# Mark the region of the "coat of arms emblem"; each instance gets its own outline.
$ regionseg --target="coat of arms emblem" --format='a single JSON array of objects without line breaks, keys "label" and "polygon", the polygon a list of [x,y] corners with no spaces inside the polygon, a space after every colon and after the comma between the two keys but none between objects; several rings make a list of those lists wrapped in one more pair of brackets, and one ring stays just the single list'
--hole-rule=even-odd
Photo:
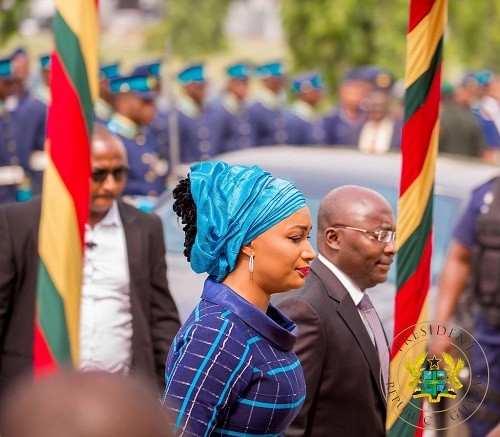
[{"label": "coat of arms emblem", "polygon": [[[414,389],[412,397],[417,398],[427,397],[430,403],[439,403],[442,397],[451,398],[456,398],[456,390],[464,387],[458,378],[458,374],[464,366],[463,358],[459,358],[455,361],[449,353],[441,352],[442,359],[438,359],[435,354],[431,359],[426,359],[428,352],[422,352],[413,362],[410,358],[405,361],[405,366],[411,375],[411,379],[408,385]],[[440,369],[439,363],[443,360],[447,367],[444,369]],[[429,365],[424,367],[425,361],[428,361]]]}]

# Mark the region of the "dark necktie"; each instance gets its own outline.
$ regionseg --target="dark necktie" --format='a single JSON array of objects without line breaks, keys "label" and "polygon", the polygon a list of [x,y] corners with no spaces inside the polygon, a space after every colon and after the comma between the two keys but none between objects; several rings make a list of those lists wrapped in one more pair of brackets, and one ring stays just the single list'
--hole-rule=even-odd
[{"label": "dark necktie", "polygon": [[368,295],[364,294],[363,298],[358,305],[370,327],[374,336],[375,344],[379,357],[382,376],[383,392],[387,395],[387,385],[389,374],[389,354],[387,342],[384,333],[382,325],[373,305]]}]

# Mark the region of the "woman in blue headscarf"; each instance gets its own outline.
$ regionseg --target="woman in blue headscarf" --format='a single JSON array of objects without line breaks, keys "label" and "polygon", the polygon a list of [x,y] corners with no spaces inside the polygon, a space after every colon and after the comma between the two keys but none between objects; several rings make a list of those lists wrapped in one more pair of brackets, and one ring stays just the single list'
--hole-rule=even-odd
[{"label": "woman in blue headscarf", "polygon": [[195,163],[186,179],[182,180],[174,190],[174,210],[184,223],[185,239],[185,255],[196,273],[208,272],[200,302],[177,334],[167,358],[165,375],[166,385],[163,402],[173,420],[175,435],[201,436],[218,435],[252,435],[281,436],[299,411],[305,398],[305,384],[301,366],[292,349],[296,339],[297,326],[270,303],[270,295],[301,287],[310,270],[310,263],[316,255],[308,239],[312,225],[310,213],[302,194],[289,182],[275,178],[258,167],[232,166],[220,161]]}]

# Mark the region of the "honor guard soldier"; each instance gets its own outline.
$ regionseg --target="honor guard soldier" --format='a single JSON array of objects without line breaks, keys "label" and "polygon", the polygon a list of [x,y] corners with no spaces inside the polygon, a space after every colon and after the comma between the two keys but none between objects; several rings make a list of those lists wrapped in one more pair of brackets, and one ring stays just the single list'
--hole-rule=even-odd
[{"label": "honor guard soldier", "polygon": [[109,84],[110,80],[114,79],[119,77],[119,63],[102,64],[99,69],[99,96],[95,103],[94,107],[95,121],[102,124],[106,124],[110,119],[114,111],[113,102],[113,94],[110,89]]},{"label": "honor guard soldier", "polygon": [[155,101],[155,113],[152,123],[145,129],[149,129],[157,144],[160,158],[166,161],[170,161],[169,152],[168,112],[167,114],[166,105],[163,101],[162,97],[161,74],[161,64],[160,59],[148,62],[139,64],[132,71],[132,75],[141,75],[155,78],[156,82],[156,86],[154,90],[157,94]]},{"label": "honor guard soldier", "polygon": [[180,161],[183,163],[188,163],[205,160],[213,156],[218,153],[217,145],[213,144],[211,140],[209,111],[205,105],[206,93],[206,83],[204,75],[204,66],[198,63],[196,64],[190,64],[178,73],[178,80],[182,87],[182,94],[178,100],[177,105],[177,116],[180,151]]},{"label": "honor guard soldier", "polygon": [[326,143],[332,145],[357,146],[360,132],[362,126],[366,120],[366,116],[363,104],[372,88],[371,80],[367,77],[363,69],[359,67],[348,72],[344,77],[338,89],[339,101],[337,106],[324,116],[323,121],[323,126],[325,131]]},{"label": "honor guard soldier", "polygon": [[500,114],[500,101],[496,105],[497,111],[497,118],[496,123],[492,113],[484,105],[488,88],[494,77],[492,71],[484,70],[472,74],[475,83],[474,92],[475,98],[471,107],[471,111],[479,123],[484,137],[486,148],[483,157],[485,161],[493,163],[498,163],[498,158],[500,155],[500,118],[498,114]]},{"label": "honor guard soldier", "polygon": [[10,58],[0,59],[0,204],[15,201],[17,186],[24,180],[24,171],[14,154],[15,149],[9,134],[10,127],[8,121],[9,116],[5,108],[5,102],[8,96],[11,92],[11,83],[9,79],[12,77]]},{"label": "honor guard soldier", "polygon": [[210,104],[210,116],[212,120],[211,127],[213,134],[213,141],[219,148],[220,152],[225,152],[253,147],[253,138],[246,102],[248,91],[251,67],[245,63],[237,63],[227,67],[226,72],[228,78],[226,87],[220,99]]},{"label": "honor guard soldier", "polygon": [[134,205],[143,210],[149,211],[154,207],[157,196],[165,190],[168,167],[167,161],[160,159],[157,143],[147,128],[152,121],[155,113],[156,79],[150,76],[129,76],[115,78],[110,81],[110,89],[114,96],[115,112],[106,125],[109,130],[119,136],[126,146],[130,169],[126,185],[123,193]]},{"label": "honor guard soldier", "polygon": [[[51,58],[50,54],[46,54],[39,57],[39,69],[40,81],[32,93],[35,99],[42,103],[45,109],[45,115],[47,116],[51,96],[50,91],[50,76]],[[47,165],[48,159],[45,150],[34,150],[30,157],[30,172],[32,179],[33,191],[37,193],[41,192],[43,180],[43,172]],[[39,147],[43,147],[40,143]],[[40,107],[40,105],[35,106]]]},{"label": "honor guard soldier", "polygon": [[318,72],[309,72],[295,77],[292,81],[292,91],[295,96],[295,100],[291,105],[286,115],[287,143],[293,145],[311,145],[324,144],[325,140],[325,134],[319,118],[317,116],[316,110],[323,97],[323,84],[321,76]]},{"label": "honor guard soldier", "polygon": [[281,62],[271,62],[256,67],[255,72],[256,76],[260,79],[261,87],[258,92],[256,101],[250,104],[248,111],[251,126],[254,137],[255,146],[283,144],[287,142],[287,137],[284,113],[284,102],[285,98],[284,91],[286,84],[286,79],[283,70],[283,66]]},{"label": "honor guard soldier", "polygon": [[30,76],[30,60],[27,52],[24,47],[18,47],[12,52],[10,57],[12,64],[12,76],[14,77],[15,87],[14,94],[18,99],[17,103],[25,97],[29,96],[30,92],[28,85],[28,83]]},{"label": "honor guard soldier", "polygon": [[51,58],[49,54],[39,56],[40,77],[40,81],[38,85],[34,91],[34,97],[44,104],[47,108],[50,102],[50,68]]},{"label": "honor guard soldier", "polygon": [[10,58],[1,60],[3,73],[3,87],[7,89],[3,96],[3,112],[0,131],[2,145],[1,150],[3,165],[12,166],[20,166],[24,172],[22,181],[16,183],[15,199],[7,199],[22,201],[29,199],[33,194],[41,191],[42,172],[46,163],[43,157],[46,125],[47,109],[40,101],[26,94],[18,98],[16,106],[10,106],[9,99],[18,89],[19,79],[13,75],[13,65]]}]

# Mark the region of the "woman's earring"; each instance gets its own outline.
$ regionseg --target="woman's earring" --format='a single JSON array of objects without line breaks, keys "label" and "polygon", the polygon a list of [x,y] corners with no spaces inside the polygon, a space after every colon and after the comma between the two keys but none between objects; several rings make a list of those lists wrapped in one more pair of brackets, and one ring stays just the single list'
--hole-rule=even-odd
[{"label": "woman's earring", "polygon": [[254,265],[254,256],[252,253],[249,258],[249,265],[250,279],[254,278],[253,277]]}]

